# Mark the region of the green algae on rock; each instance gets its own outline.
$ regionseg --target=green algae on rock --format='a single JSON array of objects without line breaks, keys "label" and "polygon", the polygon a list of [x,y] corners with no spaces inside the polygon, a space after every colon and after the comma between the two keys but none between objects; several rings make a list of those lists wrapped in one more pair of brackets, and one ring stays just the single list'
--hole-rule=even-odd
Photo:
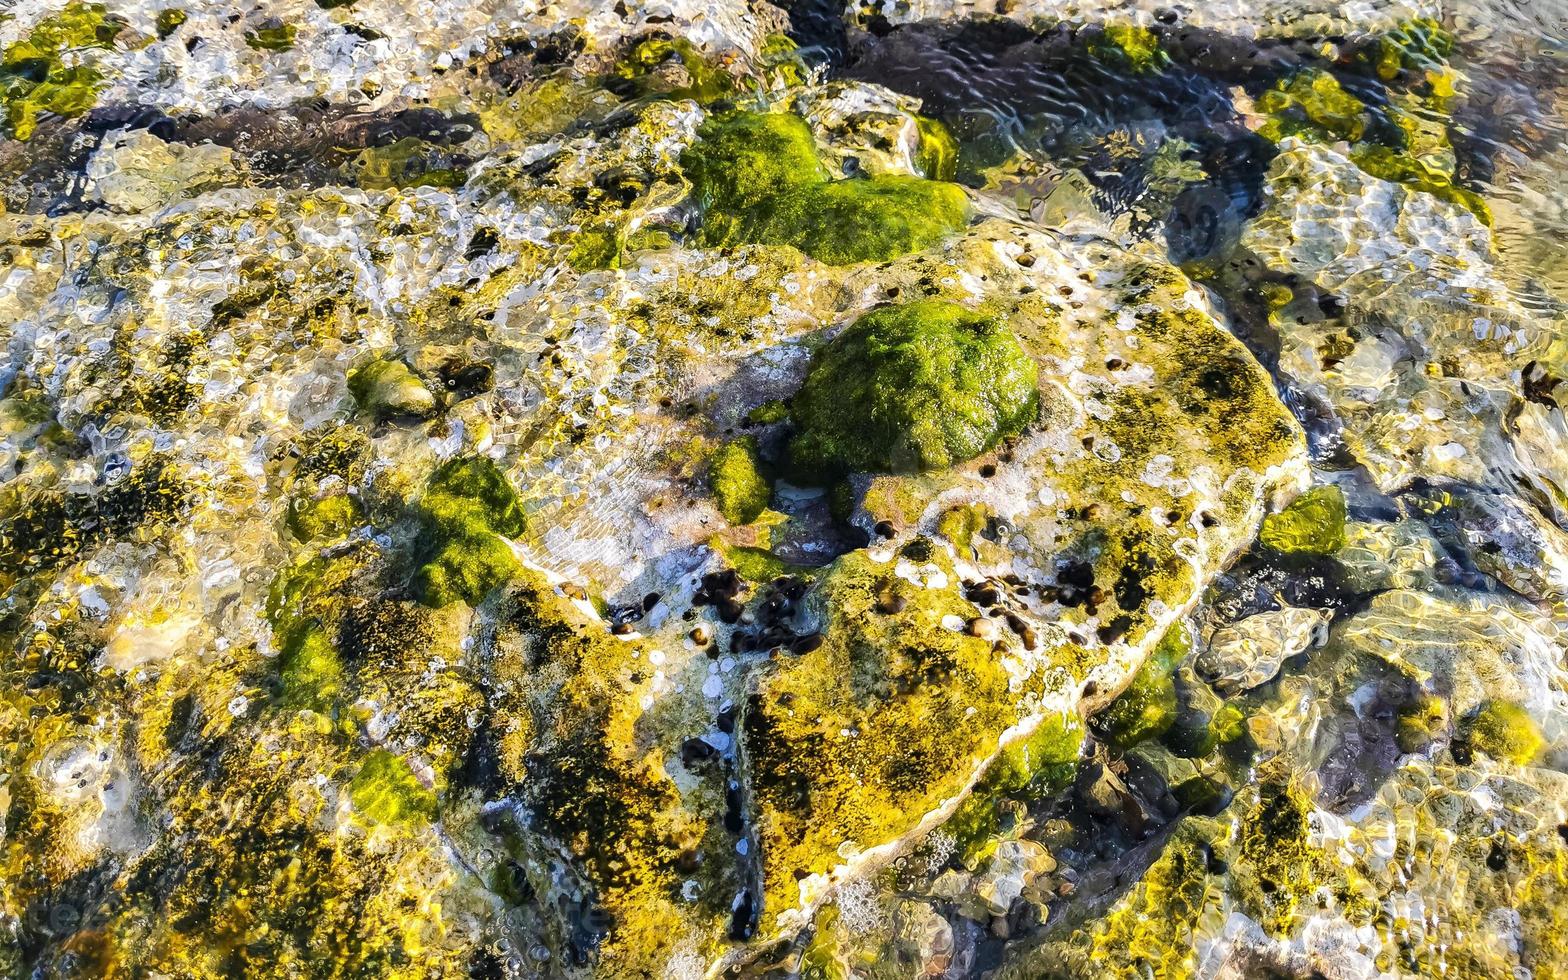
[{"label": "green algae on rock", "polygon": [[1492,700],[1482,704],[1473,717],[1466,719],[1462,727],[1463,736],[1471,747],[1496,759],[1525,766],[1535,760],[1545,746],[1546,741],[1537,724],[1526,709],[1517,703]]},{"label": "green algae on rock", "polygon": [[1178,624],[1171,627],[1119,697],[1093,719],[1095,727],[1111,744],[1124,749],[1165,734],[1176,720],[1178,709],[1177,694],[1173,674],[1190,653],[1191,641],[1185,626]]},{"label": "green algae on rock", "polygon": [[792,400],[791,415],[799,431],[789,449],[793,465],[803,473],[822,477],[849,472],[902,472],[944,468],[972,458],[994,447],[1002,438],[1019,434],[1034,421],[1038,411],[1037,368],[1005,327],[992,318],[953,303],[930,300],[877,309],[853,323],[816,354],[804,385]]},{"label": "green algae on rock", "polygon": [[111,47],[124,24],[109,18],[106,5],[72,0],[61,11],[38,22],[27,37],[8,45],[0,57],[0,103],[4,108],[6,125],[15,139],[24,140],[31,138],[41,114],[51,114],[68,118],[81,115],[94,107],[103,78],[99,71],[81,60],[83,50]]},{"label": "green algae on rock", "polygon": [[1345,543],[1346,508],[1343,492],[1333,484],[1314,488],[1301,495],[1282,511],[1265,517],[1258,540],[1266,547],[1285,554],[1328,555],[1337,552]]},{"label": "green algae on rock", "polygon": [[716,452],[709,463],[709,484],[720,512],[732,524],[747,524],[756,519],[767,506],[772,490],[768,481],[761,471],[756,439],[748,436],[728,442]]},{"label": "green algae on rock", "polygon": [[898,563],[880,563],[861,551],[841,557],[822,579],[812,600],[820,608],[822,644],[765,674],[746,701],[742,725],[743,749],[750,777],[753,832],[761,859],[762,928],[771,931],[779,914],[796,908],[803,875],[829,875],[845,858],[844,846],[870,849],[900,835],[963,788],[976,759],[990,752],[1001,733],[1020,719],[1008,696],[1008,674],[985,640],[949,628],[948,620],[966,621],[978,611],[958,594],[949,574],[933,563],[924,587],[898,575]]},{"label": "green algae on rock", "polygon": [[525,522],[517,492],[503,472],[487,457],[468,457],[450,460],[432,475],[418,504],[419,516],[424,527],[420,537],[419,553],[427,556],[415,575],[415,589],[425,603],[439,608],[460,599],[473,606],[514,574],[521,567],[507,539],[523,534]]},{"label": "green algae on rock", "polygon": [[889,259],[931,246],[963,225],[970,205],[958,185],[901,175],[831,180],[821,162],[809,127],[793,114],[740,112],[708,119],[698,131],[700,139],[682,155],[682,166],[693,186],[703,217],[700,240],[711,248],[747,243],[790,245],[815,258],[834,265]]},{"label": "green algae on rock", "polygon": [[354,369],[348,377],[348,388],[360,408],[379,420],[400,417],[422,418],[432,414],[436,408],[435,397],[404,361],[398,358],[388,357],[375,359]]}]

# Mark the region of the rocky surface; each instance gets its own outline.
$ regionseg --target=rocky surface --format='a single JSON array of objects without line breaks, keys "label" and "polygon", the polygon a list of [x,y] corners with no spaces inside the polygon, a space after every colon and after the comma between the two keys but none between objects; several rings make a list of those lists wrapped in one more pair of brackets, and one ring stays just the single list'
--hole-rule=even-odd
[{"label": "rocky surface", "polygon": [[7,175],[0,247],[0,964],[8,975],[797,977],[1554,975],[1568,962],[1560,940],[1568,691],[1559,271],[1507,249],[1529,216],[1478,178],[1487,161],[1467,129],[1466,43],[1427,11],[1371,5],[1009,7],[999,19],[951,5],[854,8],[820,34],[816,8],[465,4],[422,13],[391,0],[145,8],[36,3],[0,25]]}]

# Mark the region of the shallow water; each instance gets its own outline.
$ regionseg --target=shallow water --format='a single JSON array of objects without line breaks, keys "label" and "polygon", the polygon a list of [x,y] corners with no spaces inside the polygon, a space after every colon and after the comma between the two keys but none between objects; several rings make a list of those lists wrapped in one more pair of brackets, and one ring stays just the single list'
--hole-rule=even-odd
[{"label": "shallow water", "polygon": [[325,0],[95,4],[22,0],[0,21],[0,971],[9,976],[924,977],[1554,977],[1568,972],[1568,429],[1560,404],[1568,371],[1568,7],[1561,3],[963,3],[911,0],[850,4]]}]

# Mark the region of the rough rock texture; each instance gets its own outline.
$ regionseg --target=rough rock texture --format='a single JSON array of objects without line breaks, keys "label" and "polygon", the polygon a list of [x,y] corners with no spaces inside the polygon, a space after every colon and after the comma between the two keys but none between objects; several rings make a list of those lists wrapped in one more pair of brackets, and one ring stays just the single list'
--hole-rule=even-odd
[{"label": "rough rock texture", "polygon": [[[1508,79],[1474,80],[1475,36],[1393,5],[1018,6],[969,21],[963,5],[855,9],[847,25],[813,7],[437,5],[363,1],[115,8],[35,3],[1,24],[0,219],[0,973],[22,975],[601,977],[1331,976],[1561,974],[1568,544],[1563,527],[1560,270],[1531,268],[1557,252],[1516,247],[1529,220],[1551,228],[1549,185],[1503,200],[1487,175],[1540,173],[1554,150],[1550,86],[1537,84],[1527,137],[1504,153]],[[1551,75],[1546,55],[1516,59],[1532,85]]]}]

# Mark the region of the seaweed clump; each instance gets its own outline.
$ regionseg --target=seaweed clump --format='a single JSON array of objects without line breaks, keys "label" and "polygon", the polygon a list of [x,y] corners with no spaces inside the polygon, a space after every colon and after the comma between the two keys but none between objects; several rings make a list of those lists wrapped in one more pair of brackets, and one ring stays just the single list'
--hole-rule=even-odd
[{"label": "seaweed clump", "polygon": [[1038,410],[1037,366],[1010,332],[996,320],[953,303],[927,300],[873,310],[848,328],[816,355],[805,383],[792,402],[792,418],[800,431],[789,447],[794,464],[805,473],[824,476],[853,472],[909,472],[943,468],[968,460],[994,447],[1001,439],[1021,433],[1035,418]]},{"label": "seaweed clump", "polygon": [[506,539],[521,535],[526,524],[517,492],[493,461],[480,457],[466,457],[448,461],[432,475],[420,503],[421,519],[420,551],[427,557],[415,576],[415,590],[425,604],[439,608],[461,599],[472,605],[514,575],[520,566]]},{"label": "seaweed clump", "polygon": [[1334,554],[1345,544],[1346,505],[1342,491],[1334,484],[1314,488],[1301,495],[1282,511],[1265,517],[1260,534],[1261,543],[1272,550],[1285,554],[1320,556]]},{"label": "seaweed clump", "polygon": [[721,448],[710,461],[709,480],[719,510],[730,524],[740,525],[754,522],[766,507],[772,491],[759,464],[757,441],[749,436],[732,441]]},{"label": "seaweed clump", "polygon": [[1541,753],[1546,741],[1539,727],[1524,707],[1514,702],[1493,700],[1484,703],[1467,725],[1466,738],[1470,747],[1495,759],[1523,766],[1532,763]]},{"label": "seaweed clump", "polygon": [[[792,246],[817,260],[836,265],[889,259],[932,246],[966,222],[969,201],[959,185],[900,174],[832,181],[819,156],[809,127],[803,119],[792,114],[738,112],[709,119],[699,130],[700,140],[682,155],[682,166],[692,184],[704,218],[699,241],[709,248],[749,243]],[[943,172],[939,159],[931,170]]]},{"label": "seaweed clump", "polygon": [[124,25],[109,19],[104,4],[72,2],[58,13],[39,22],[27,37],[8,45],[0,59],[0,98],[3,102],[6,124],[14,138],[25,141],[33,135],[40,115],[47,114],[70,118],[82,115],[94,106],[102,76],[95,68],[79,62],[77,51],[110,48]]}]

